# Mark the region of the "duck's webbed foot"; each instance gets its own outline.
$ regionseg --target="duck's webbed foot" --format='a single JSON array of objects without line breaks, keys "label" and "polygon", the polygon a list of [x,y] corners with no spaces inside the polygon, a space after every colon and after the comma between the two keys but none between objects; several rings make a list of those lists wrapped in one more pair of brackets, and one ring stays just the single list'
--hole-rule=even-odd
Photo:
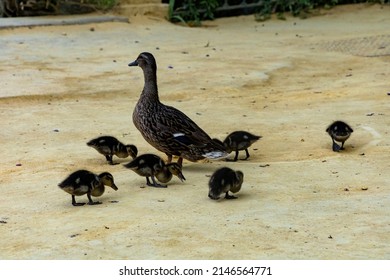
[{"label": "duck's webbed foot", "polygon": [[153,177],[155,176],[151,176],[151,178],[153,182],[153,183],[150,182],[149,177],[145,177],[147,178],[147,185],[152,187],[161,188],[167,188],[167,186],[166,185],[162,185],[156,182],[155,178]]},{"label": "duck's webbed foot", "polygon": [[237,197],[232,195],[229,195],[228,191],[227,193],[226,191],[225,198],[226,199],[237,199]]},{"label": "duck's webbed foot", "polygon": [[102,202],[97,201],[95,202],[93,201],[89,193],[87,194],[88,200],[89,200],[88,205],[95,205],[102,204]]},{"label": "duck's webbed foot", "polygon": [[75,197],[76,196],[72,195],[72,205],[75,206],[82,206],[86,204],[84,203],[77,203],[75,199]]}]

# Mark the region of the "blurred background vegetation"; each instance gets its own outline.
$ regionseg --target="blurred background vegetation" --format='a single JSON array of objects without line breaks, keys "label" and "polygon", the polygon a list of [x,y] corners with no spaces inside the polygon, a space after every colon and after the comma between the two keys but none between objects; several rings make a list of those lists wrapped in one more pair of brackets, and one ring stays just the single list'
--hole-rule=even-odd
[{"label": "blurred background vegetation", "polygon": [[[269,19],[274,14],[280,19],[284,19],[286,14],[305,18],[316,13],[321,8],[328,9],[336,5],[363,3],[370,3],[389,4],[390,0],[244,0],[162,0],[162,3],[168,4],[168,10],[167,19],[172,22],[181,22],[193,26],[199,26],[203,20],[211,20],[217,17],[242,15],[245,14],[254,14],[256,20],[261,21]],[[121,0],[0,0],[0,17],[28,16],[41,15],[55,15],[88,13],[96,11],[109,11],[116,6],[120,4]]]},{"label": "blurred background vegetation", "polygon": [[[336,5],[364,3],[373,3],[388,4],[390,0],[245,0],[247,1],[239,0],[165,0],[169,5],[168,19],[172,22],[184,22],[191,25],[200,25],[201,21],[213,19],[220,16],[232,16],[246,14],[254,14],[256,20],[261,21],[269,19],[272,14],[276,14],[279,19],[285,19],[286,13],[303,18],[307,17],[314,13],[317,9],[321,8],[328,9]],[[230,8],[226,9],[222,8],[228,6],[238,6],[244,2],[247,7],[232,9]]]}]

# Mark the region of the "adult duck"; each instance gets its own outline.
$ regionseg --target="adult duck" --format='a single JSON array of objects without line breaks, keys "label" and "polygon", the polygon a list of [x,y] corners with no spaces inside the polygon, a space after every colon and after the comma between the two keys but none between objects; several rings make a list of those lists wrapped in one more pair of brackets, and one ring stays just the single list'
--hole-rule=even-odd
[{"label": "adult duck", "polygon": [[191,119],[181,111],[171,106],[164,105],[159,99],[157,81],[157,67],[155,57],[150,53],[144,52],[139,55],[135,61],[130,63],[129,66],[138,66],[143,70],[144,76],[144,87],[133,113],[133,120],[134,124],[148,143],[158,150],[165,153],[168,157],[168,164],[172,161],[172,156],[179,156],[177,164],[182,165],[183,158],[192,161],[197,161],[205,158],[212,159],[226,158],[227,154],[223,146],[215,141]]}]

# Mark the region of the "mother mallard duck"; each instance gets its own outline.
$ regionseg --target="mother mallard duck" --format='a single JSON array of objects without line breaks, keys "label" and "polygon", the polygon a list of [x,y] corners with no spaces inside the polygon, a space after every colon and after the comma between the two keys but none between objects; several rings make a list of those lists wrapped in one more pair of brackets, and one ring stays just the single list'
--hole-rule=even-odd
[{"label": "mother mallard duck", "polygon": [[206,158],[213,159],[225,158],[228,155],[223,146],[210,138],[210,136],[185,114],[176,108],[162,104],[159,99],[157,83],[157,67],[155,59],[151,53],[144,52],[139,55],[135,61],[130,63],[129,66],[139,66],[143,70],[144,76],[144,87],[133,113],[133,120],[134,124],[147,142],[158,150],[165,153],[168,157],[168,163],[172,161],[172,156],[179,156],[178,164],[182,165],[183,158],[191,161],[195,161]]}]

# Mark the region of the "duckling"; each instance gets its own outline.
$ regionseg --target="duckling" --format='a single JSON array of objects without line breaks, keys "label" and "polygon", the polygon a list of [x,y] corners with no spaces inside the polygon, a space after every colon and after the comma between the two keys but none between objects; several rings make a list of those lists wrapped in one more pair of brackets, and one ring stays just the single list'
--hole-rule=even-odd
[{"label": "duckling", "polygon": [[241,150],[245,150],[246,154],[246,158],[243,160],[247,160],[250,156],[248,150],[249,147],[255,142],[261,138],[263,137],[261,136],[257,136],[245,131],[237,131],[230,133],[223,142],[225,148],[228,153],[235,151],[235,156],[233,160],[233,161],[237,161],[240,149]]},{"label": "duckling", "polygon": [[223,146],[211,140],[210,136],[185,114],[176,108],[162,104],[159,99],[157,81],[157,67],[155,59],[151,53],[144,52],[139,55],[135,61],[129,64],[129,66],[139,66],[143,70],[144,76],[144,87],[142,92],[133,112],[133,123],[148,143],[158,150],[165,153],[168,157],[168,163],[171,163],[173,155],[179,157],[177,164],[182,165],[183,158],[192,161],[197,161],[204,158],[215,159],[225,158],[228,155]]},{"label": "duckling", "polygon": [[[332,148],[334,152],[338,152],[340,150],[344,150],[344,143],[350,136],[353,131],[353,130],[349,125],[342,121],[334,121],[326,130],[326,131],[330,136],[332,138],[332,142],[333,142]],[[335,141],[342,142],[341,146],[336,143]]]},{"label": "duckling", "polygon": [[[162,183],[166,183],[170,181],[173,175],[175,175],[182,181],[186,180],[181,171],[181,167],[178,163],[165,164],[163,160],[159,156],[152,154],[144,154],[137,157],[132,161],[124,165],[127,168],[131,169],[136,173],[141,176],[146,177],[146,182],[148,186],[156,187],[161,188],[166,188],[167,186],[157,183],[156,179]],[[149,177],[151,178],[152,182],[150,182]]]},{"label": "duckling", "polygon": [[225,193],[225,199],[235,199],[238,197],[231,195],[229,195],[229,191],[236,193],[240,190],[243,182],[244,176],[243,172],[239,171],[235,171],[227,167],[222,167],[214,172],[210,179],[209,184],[209,192],[208,197],[214,200],[218,200]]},{"label": "duckling", "polygon": [[134,159],[137,155],[138,151],[135,145],[125,145],[116,138],[111,136],[102,136],[97,138],[90,140],[87,145],[97,150],[101,154],[105,156],[108,163],[114,165],[112,158],[113,158],[113,154],[120,158],[125,158],[130,156]]},{"label": "duckling", "polygon": [[105,189],[105,185],[110,187],[116,191],[118,189],[114,182],[113,176],[109,172],[104,172],[98,175],[86,170],[78,170],[69,175],[64,181],[58,184],[59,187],[66,192],[72,195],[72,206],[81,206],[86,203],[77,203],[74,196],[80,196],[86,194],[89,200],[88,204],[91,205],[101,204],[101,202],[94,202],[91,197],[92,196],[96,197],[100,196],[104,193]]}]

